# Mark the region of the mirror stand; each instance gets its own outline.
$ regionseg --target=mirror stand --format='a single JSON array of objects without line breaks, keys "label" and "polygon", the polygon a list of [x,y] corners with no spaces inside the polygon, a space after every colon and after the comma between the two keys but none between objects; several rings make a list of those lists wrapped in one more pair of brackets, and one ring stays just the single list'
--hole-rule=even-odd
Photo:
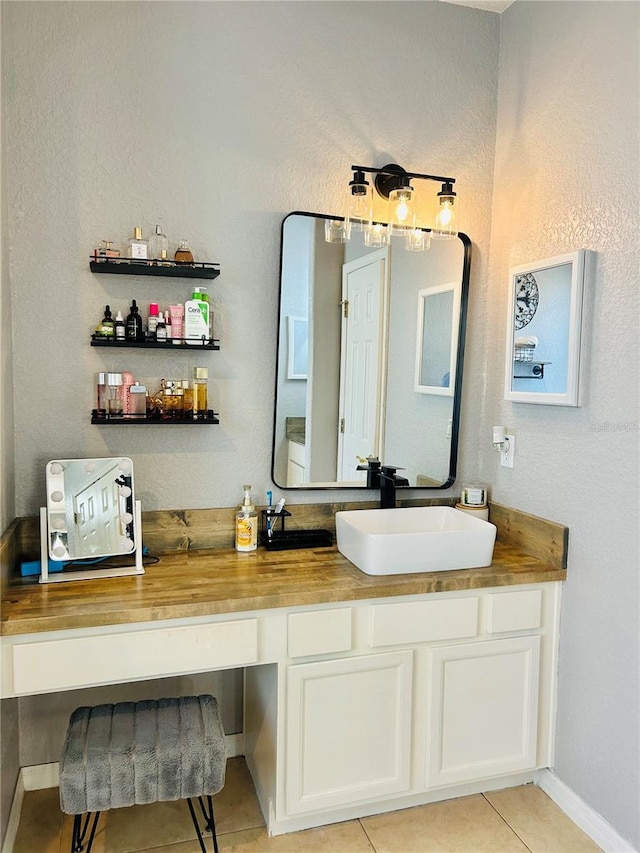
[{"label": "mirror stand", "polygon": [[133,551],[129,553],[134,557],[134,562],[130,565],[99,568],[91,568],[87,570],[60,571],[53,574],[49,572],[49,558],[48,547],[49,539],[48,514],[46,506],[40,508],[41,569],[39,583],[49,583],[88,579],[136,575],[144,574],[142,537],[141,504],[140,500],[134,500],[134,528],[136,534],[134,538],[135,545]]}]

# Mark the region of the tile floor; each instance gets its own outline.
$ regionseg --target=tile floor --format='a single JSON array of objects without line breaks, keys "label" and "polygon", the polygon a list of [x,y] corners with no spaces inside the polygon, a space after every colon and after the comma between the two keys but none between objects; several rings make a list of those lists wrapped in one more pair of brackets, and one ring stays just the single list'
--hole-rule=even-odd
[{"label": "tile floor", "polygon": [[[583,853],[595,853],[600,849],[537,787],[530,785],[397,811],[272,838],[268,838],[249,773],[243,758],[229,759],[225,788],[214,799],[220,853],[397,853]],[[152,853],[201,853],[186,803],[181,801],[113,810],[102,815],[92,853],[132,853],[137,850]],[[14,853],[69,853],[72,818],[60,814],[57,788],[26,792]]]}]

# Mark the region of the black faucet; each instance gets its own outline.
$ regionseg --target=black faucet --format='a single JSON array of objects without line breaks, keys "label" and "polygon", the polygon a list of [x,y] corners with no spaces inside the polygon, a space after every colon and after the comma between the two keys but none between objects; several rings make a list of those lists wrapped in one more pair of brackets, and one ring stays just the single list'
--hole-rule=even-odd
[{"label": "black faucet", "polygon": [[393,466],[382,466],[380,474],[380,508],[394,508],[396,505],[396,487],[409,487],[409,480],[396,474],[397,468]]},{"label": "black faucet", "polygon": [[395,508],[396,504],[396,487],[409,487],[409,481],[405,478],[397,475],[398,467],[387,465],[383,466],[377,458],[370,457],[366,460],[367,464],[358,465],[357,470],[365,470],[367,473],[367,488],[380,488],[380,508]]}]

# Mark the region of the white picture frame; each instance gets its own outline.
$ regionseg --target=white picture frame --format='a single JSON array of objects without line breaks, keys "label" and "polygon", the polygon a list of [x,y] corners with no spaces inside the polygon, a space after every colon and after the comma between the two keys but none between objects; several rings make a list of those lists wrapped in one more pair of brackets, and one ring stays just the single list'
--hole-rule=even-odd
[{"label": "white picture frame", "polygon": [[504,398],[513,402],[576,407],[580,405],[580,370],[586,250],[582,249],[572,253],[560,255],[536,262],[512,267],[509,273],[509,294],[506,337]]},{"label": "white picture frame", "polygon": [[451,282],[424,288],[418,292],[415,373],[414,389],[418,393],[453,397],[454,393],[457,361],[461,291],[460,282]]},{"label": "white picture frame", "polygon": [[308,371],[308,318],[287,315],[287,379],[296,380],[306,380]]}]

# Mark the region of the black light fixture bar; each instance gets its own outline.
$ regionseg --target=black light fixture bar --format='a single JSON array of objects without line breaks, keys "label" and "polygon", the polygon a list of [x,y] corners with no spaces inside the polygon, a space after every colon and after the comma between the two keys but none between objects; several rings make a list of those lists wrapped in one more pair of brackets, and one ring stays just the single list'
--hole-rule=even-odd
[{"label": "black light fixture bar", "polygon": [[397,177],[401,175],[414,179],[419,179],[430,180],[436,182],[454,184],[456,179],[452,177],[439,176],[419,173],[408,172],[403,169],[399,171],[402,167],[396,166],[393,169],[389,166],[382,168],[367,167],[358,165],[351,165],[351,171],[359,171],[372,174],[382,174]]}]

